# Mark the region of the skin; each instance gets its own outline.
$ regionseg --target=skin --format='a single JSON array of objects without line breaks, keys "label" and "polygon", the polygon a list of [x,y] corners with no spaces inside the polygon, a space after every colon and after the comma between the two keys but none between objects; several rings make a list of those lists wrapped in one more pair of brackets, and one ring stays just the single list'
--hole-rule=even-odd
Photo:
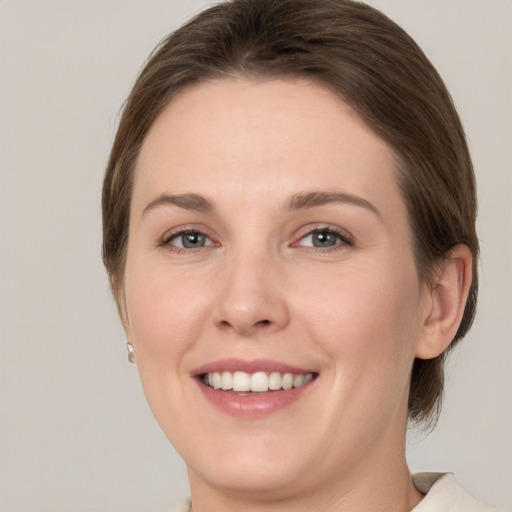
[{"label": "skin", "polygon": [[[136,169],[123,293],[123,320],[128,340],[132,343],[144,391],[158,423],[187,463],[194,511],[287,511],[320,510],[328,511],[411,510],[422,498],[412,484],[404,453],[410,371],[415,356],[434,357],[448,345],[459,323],[470,280],[470,256],[467,248],[457,247],[430,288],[418,281],[406,210],[396,183],[396,167],[391,149],[353,110],[332,93],[307,80],[257,80],[239,79],[210,81],[185,90],[173,99],[152,127],[142,147]],[[253,418],[238,418],[217,409],[204,396],[193,373],[199,366],[228,356],[246,360],[267,358],[314,371],[318,376],[296,402],[267,416]],[[337,200],[288,209],[291,197],[313,191],[351,195]],[[189,202],[180,205],[159,201],[162,195],[196,194],[209,201],[209,210]],[[205,246],[181,248],[183,228],[205,234]],[[325,233],[328,228],[333,246],[316,248],[311,234]]]}]

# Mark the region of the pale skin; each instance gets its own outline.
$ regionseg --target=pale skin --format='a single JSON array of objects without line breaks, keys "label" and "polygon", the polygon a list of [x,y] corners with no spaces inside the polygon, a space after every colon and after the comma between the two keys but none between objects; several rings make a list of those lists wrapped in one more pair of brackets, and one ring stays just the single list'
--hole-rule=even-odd
[{"label": "pale skin", "polygon": [[[471,255],[466,246],[456,246],[429,285],[419,282],[405,205],[396,183],[396,166],[392,150],[354,111],[328,90],[305,80],[254,80],[236,78],[207,82],[187,89],[175,97],[153,125],[143,145],[137,162],[131,209],[128,250],[122,294],[123,323],[135,357],[146,396],[158,423],[187,463],[194,512],[235,511],[409,511],[423,498],[413,486],[405,457],[405,436],[410,372],[415,357],[430,358],[440,354],[451,341],[460,322],[471,281]],[[194,370],[224,357],[253,362],[263,358],[307,369],[316,375],[297,401],[259,417],[240,417],[226,413],[205,398]]]}]

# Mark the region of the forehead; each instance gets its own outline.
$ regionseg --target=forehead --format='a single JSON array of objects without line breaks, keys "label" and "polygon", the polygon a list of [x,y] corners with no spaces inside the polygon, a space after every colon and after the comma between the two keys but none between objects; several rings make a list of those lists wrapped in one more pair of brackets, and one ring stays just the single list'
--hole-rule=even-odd
[{"label": "forehead", "polygon": [[157,119],[146,137],[137,162],[133,203],[143,198],[148,199],[163,192],[182,193],[193,191],[206,195],[232,194],[247,199],[266,190],[294,193],[302,190],[342,188],[362,196],[375,195],[378,187],[387,183],[395,189],[395,162],[391,149],[355,111],[331,91],[307,80],[267,80],[228,79],[206,82],[184,90],[173,99]]}]

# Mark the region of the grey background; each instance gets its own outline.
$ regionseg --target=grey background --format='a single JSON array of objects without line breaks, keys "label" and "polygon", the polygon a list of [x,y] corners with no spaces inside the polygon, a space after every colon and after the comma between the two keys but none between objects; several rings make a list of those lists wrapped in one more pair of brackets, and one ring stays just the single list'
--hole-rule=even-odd
[{"label": "grey background", "polygon": [[[5,512],[166,511],[188,491],[184,465],[160,431],[146,406],[134,367],[126,362],[123,337],[100,258],[100,193],[103,171],[118,119],[118,111],[142,63],[159,39],[203,6],[207,1],[135,0],[0,0],[0,291],[0,510]],[[411,434],[408,457],[413,468],[455,471],[460,481],[472,493],[499,506],[502,511],[511,511],[512,457],[512,209],[512,145],[512,2],[508,0],[377,0],[371,1],[410,32],[441,72],[460,111],[468,135],[478,179],[480,202],[479,230],[482,244],[480,309],[474,329],[451,358],[444,413],[436,431],[428,437]]]}]

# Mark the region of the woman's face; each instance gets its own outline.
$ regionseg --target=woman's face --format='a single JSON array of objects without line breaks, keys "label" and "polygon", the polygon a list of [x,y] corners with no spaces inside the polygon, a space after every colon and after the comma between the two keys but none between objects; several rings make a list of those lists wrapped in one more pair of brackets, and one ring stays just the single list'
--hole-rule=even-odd
[{"label": "woman's face", "polygon": [[395,163],[390,148],[348,106],[326,89],[305,80],[232,80],[211,81],[186,90],[174,99],[155,122],[142,147],[137,164],[132,201],[124,291],[126,310],[125,323],[128,339],[132,342],[144,390],[156,419],[188,465],[191,486],[229,490],[260,491],[276,496],[339,479],[367,475],[403,452],[410,372],[428,304],[428,292],[418,282],[405,206],[397,187]]}]

